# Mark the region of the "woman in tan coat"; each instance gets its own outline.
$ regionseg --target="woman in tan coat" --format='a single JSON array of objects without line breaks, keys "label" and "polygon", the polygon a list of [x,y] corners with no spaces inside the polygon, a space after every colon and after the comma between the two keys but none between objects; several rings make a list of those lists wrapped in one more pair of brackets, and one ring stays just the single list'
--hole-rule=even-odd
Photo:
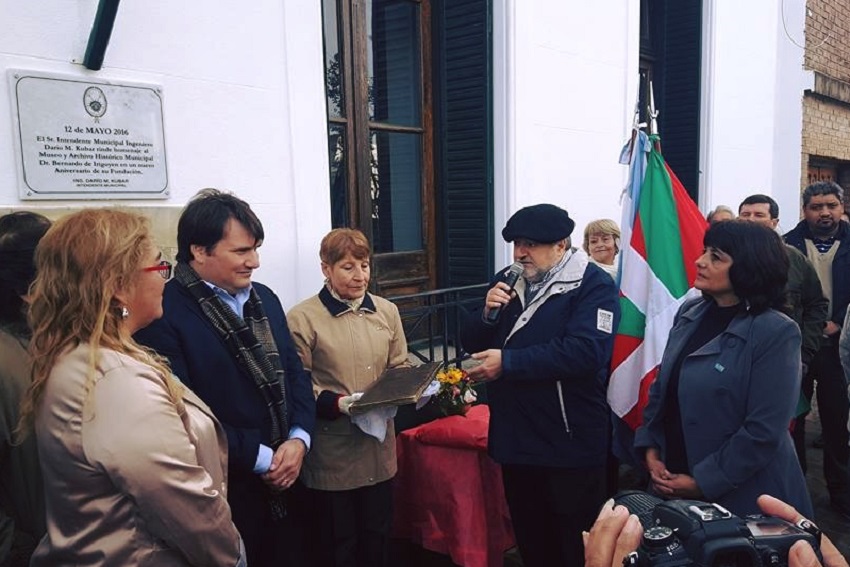
[{"label": "woman in tan coat", "polygon": [[91,209],[61,218],[42,239],[36,253],[37,276],[31,291],[30,323],[32,330],[33,381],[22,408],[22,428],[34,422],[45,486],[48,531],[34,554],[31,565],[149,566],[243,565],[240,537],[232,522],[226,498],[226,441],[221,427],[204,404],[172,377],[166,365],[132,341],[132,334],[162,315],[162,291],[172,270],[152,241],[145,217],[117,210]]},{"label": "woman in tan coat", "polygon": [[326,283],[319,293],[294,307],[288,314],[290,330],[306,370],[310,372],[317,401],[317,421],[311,449],[305,460],[300,477],[306,488],[314,523],[310,532],[316,539],[311,547],[316,551],[315,564],[322,567],[340,566],[378,567],[388,565],[388,545],[392,516],[390,479],[397,473],[393,419],[387,419],[383,440],[367,434],[350,420],[349,408],[355,397],[387,369],[407,364],[407,346],[398,309],[387,300],[367,293],[370,276],[370,247],[367,239],[359,230],[335,229],[322,239],[320,251],[321,264]]}]

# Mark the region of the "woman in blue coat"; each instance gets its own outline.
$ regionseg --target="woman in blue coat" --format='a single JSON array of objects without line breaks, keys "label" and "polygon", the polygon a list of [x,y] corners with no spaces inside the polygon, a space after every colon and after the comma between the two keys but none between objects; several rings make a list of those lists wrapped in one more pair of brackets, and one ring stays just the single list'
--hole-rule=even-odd
[{"label": "woman in blue coat", "polygon": [[812,505],[788,429],[796,407],[801,377],[801,335],[796,323],[775,309],[782,304],[789,260],[778,234],[756,223],[729,221],[712,225],[704,236],[704,252],[697,260],[694,287],[702,292],[702,298],[685,301],[677,314],[666,345],[658,377],[651,387],[649,402],[643,413],[643,424],[636,433],[635,447],[644,451],[652,490],[662,497],[699,499],[716,502],[738,515],[760,513],[755,499],[764,492],[790,503],[803,514],[812,517]]}]

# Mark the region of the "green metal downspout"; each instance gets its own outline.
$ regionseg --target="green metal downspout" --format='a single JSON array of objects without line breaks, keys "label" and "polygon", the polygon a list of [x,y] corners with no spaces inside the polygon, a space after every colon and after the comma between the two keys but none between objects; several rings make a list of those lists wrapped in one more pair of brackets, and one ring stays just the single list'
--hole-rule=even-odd
[{"label": "green metal downspout", "polygon": [[120,0],[100,0],[94,23],[91,30],[83,64],[87,68],[91,70],[100,70],[102,66],[106,49],[110,39]]}]

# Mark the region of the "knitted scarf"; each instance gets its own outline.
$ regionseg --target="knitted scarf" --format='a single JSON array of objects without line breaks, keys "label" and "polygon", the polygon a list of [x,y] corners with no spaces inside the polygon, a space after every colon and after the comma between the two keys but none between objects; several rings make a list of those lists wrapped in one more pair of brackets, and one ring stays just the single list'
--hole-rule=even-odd
[{"label": "knitted scarf", "polygon": [[189,265],[181,262],[175,266],[175,279],[187,289],[197,301],[202,311],[222,338],[236,361],[250,374],[265,401],[271,417],[271,446],[274,450],[285,440],[288,433],[288,416],[286,399],[284,371],[270,325],[258,294],[252,289],[243,311],[244,318],[240,318],[230,307],[223,302]]}]

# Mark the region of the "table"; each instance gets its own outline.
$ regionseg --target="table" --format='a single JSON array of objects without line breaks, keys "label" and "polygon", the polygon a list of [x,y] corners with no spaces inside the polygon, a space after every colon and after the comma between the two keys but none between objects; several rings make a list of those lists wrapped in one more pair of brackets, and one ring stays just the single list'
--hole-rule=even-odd
[{"label": "table", "polygon": [[502,567],[505,551],[516,544],[504,495],[500,468],[486,453],[489,407],[485,405],[471,407],[466,417],[450,416],[399,433],[397,440],[398,472],[394,481],[394,536],[407,538],[429,550],[449,555],[456,564],[468,567]]}]

